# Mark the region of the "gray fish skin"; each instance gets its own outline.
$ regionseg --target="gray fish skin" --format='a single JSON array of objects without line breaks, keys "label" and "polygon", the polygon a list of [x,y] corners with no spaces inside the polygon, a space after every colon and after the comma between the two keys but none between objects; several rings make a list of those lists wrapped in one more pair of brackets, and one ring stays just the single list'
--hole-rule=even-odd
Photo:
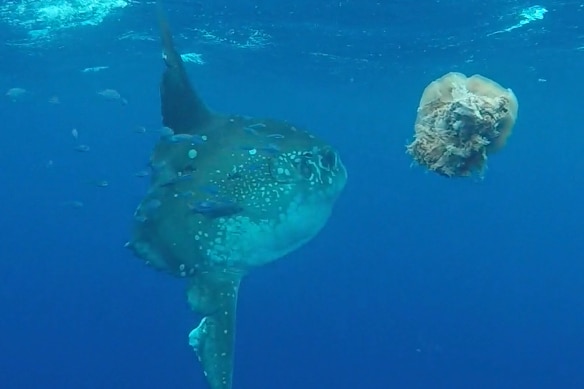
[{"label": "gray fish skin", "polygon": [[166,19],[160,16],[160,28],[166,69],[160,86],[163,123],[177,134],[191,134],[202,142],[169,142],[162,139],[155,147],[150,163],[153,168],[150,189],[136,210],[132,240],[127,245],[150,266],[188,281],[187,297],[191,308],[202,317],[201,323],[189,334],[189,342],[196,352],[211,389],[232,389],[236,309],[238,290],[242,278],[251,270],[279,259],[310,241],[326,225],[335,203],[346,184],[347,173],[337,151],[326,142],[284,121],[210,112],[192,88],[180,56],[175,49]]}]

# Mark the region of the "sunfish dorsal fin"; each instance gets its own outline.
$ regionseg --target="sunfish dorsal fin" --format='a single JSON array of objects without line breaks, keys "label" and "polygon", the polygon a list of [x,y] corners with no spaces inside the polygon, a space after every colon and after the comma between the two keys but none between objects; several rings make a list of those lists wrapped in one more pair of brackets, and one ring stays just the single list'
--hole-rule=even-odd
[{"label": "sunfish dorsal fin", "polygon": [[163,125],[170,128],[176,133],[195,133],[211,118],[212,114],[197,94],[191,85],[180,54],[176,51],[168,23],[163,11],[159,5],[158,10],[158,16],[160,33],[163,50],[163,58],[166,65],[166,69],[163,75],[160,87],[161,104],[161,108],[163,120]]},{"label": "sunfish dorsal fin", "polygon": [[188,289],[188,300],[192,310],[204,316],[199,325],[189,333],[189,343],[194,349],[203,368],[207,381],[212,389],[231,389],[232,383],[235,334],[235,320],[238,290],[241,279],[240,275],[225,273],[218,275],[207,273],[201,273],[194,277]]}]

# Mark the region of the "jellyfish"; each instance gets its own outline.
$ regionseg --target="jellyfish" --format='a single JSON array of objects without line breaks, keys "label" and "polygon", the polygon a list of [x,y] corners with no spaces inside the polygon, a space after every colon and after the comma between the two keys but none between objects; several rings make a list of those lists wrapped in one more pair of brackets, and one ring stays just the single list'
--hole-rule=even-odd
[{"label": "jellyfish", "polygon": [[482,178],[487,165],[488,156],[504,148],[516,121],[518,112],[518,101],[511,89],[506,89],[494,81],[477,74],[469,77],[457,72],[451,72],[430,83],[424,90],[418,107],[413,141],[405,147],[416,163],[431,171],[446,177],[463,177],[478,176]]}]

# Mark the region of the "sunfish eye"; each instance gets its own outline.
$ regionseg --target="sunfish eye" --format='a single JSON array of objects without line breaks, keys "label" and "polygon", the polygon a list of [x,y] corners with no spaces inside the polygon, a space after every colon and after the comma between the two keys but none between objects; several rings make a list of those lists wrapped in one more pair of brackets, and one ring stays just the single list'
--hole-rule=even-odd
[{"label": "sunfish eye", "polygon": [[301,176],[306,179],[310,179],[312,177],[313,173],[313,168],[311,165],[310,159],[308,158],[302,158],[299,163],[297,168]]},{"label": "sunfish eye", "polygon": [[337,164],[337,154],[333,149],[329,148],[324,148],[320,154],[320,167],[326,170],[330,171],[336,168]]}]

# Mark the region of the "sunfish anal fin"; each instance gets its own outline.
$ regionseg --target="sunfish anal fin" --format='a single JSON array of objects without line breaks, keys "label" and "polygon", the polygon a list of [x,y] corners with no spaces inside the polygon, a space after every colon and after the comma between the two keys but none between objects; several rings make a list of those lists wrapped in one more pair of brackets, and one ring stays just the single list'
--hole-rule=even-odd
[{"label": "sunfish anal fin", "polygon": [[166,18],[160,6],[158,9],[158,16],[160,35],[163,48],[163,57],[166,67],[160,86],[161,106],[163,121],[163,125],[172,129],[176,134],[183,133],[195,134],[212,118],[212,114],[197,94],[191,85],[181,57],[175,48],[171,32]]},{"label": "sunfish anal fin", "polygon": [[210,273],[201,273],[194,278],[187,292],[189,304],[193,310],[204,316],[200,323],[189,335],[189,343],[194,349],[203,367],[204,373],[211,389],[231,389],[232,383],[235,334],[235,322],[237,298],[241,275],[223,273],[218,276]]}]

